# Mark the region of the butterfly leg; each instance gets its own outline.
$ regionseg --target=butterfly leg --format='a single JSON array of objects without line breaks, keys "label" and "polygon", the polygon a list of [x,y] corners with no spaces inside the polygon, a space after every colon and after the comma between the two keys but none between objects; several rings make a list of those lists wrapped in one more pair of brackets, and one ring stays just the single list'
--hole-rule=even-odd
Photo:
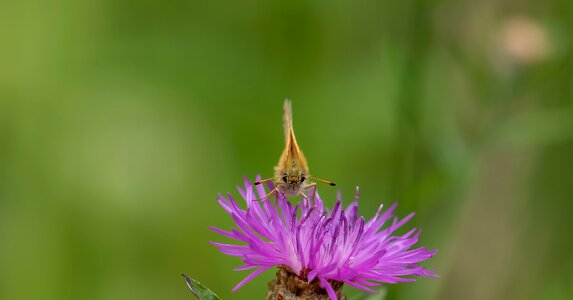
[{"label": "butterfly leg", "polygon": [[[317,189],[316,188],[316,183],[312,183],[306,186],[305,186],[304,190],[307,190],[312,189],[311,193],[312,199],[313,201],[315,198]],[[301,194],[306,200],[309,204],[310,206],[310,201],[311,201],[309,197],[303,192],[301,192]]]},{"label": "butterfly leg", "polygon": [[267,200],[270,195],[275,194],[275,196],[278,192],[278,187],[280,186],[277,186],[272,190],[265,196],[264,197],[254,201],[262,201]]}]

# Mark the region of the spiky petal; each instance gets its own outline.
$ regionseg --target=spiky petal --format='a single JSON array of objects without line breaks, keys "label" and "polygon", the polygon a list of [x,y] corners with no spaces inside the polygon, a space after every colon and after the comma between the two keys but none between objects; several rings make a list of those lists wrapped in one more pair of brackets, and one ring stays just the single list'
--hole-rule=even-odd
[{"label": "spiky petal", "polygon": [[[219,195],[218,202],[232,217],[237,227],[229,231],[211,227],[213,231],[243,244],[240,245],[211,242],[222,252],[229,255],[241,257],[245,265],[237,270],[256,269],[232,290],[234,291],[261,273],[275,266],[286,267],[301,278],[309,281],[318,280],[331,299],[337,299],[330,282],[338,281],[369,292],[373,292],[372,287],[384,283],[392,283],[415,281],[411,276],[435,277],[432,271],[417,264],[430,258],[438,251],[423,247],[411,249],[418,241],[420,230],[413,229],[402,235],[393,235],[394,231],[401,227],[413,217],[413,213],[400,220],[393,216],[396,204],[383,211],[381,206],[370,221],[358,216],[358,191],[354,201],[344,210],[340,196],[331,211],[325,208],[318,194],[308,200],[304,198],[294,206],[280,193],[274,200],[257,201],[268,193],[262,185],[255,186],[245,178],[244,187],[237,187],[246,204],[246,209],[241,208],[231,195]],[[272,190],[273,186],[269,183],[268,188]]]}]

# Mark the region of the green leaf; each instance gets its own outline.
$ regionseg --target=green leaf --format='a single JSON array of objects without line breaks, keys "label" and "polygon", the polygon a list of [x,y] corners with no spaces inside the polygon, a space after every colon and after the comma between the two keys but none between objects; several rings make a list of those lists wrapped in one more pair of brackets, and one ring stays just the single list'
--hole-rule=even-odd
[{"label": "green leaf", "polygon": [[198,299],[201,300],[221,300],[221,298],[197,281],[189,277],[182,273],[181,275],[185,281],[192,294]]}]

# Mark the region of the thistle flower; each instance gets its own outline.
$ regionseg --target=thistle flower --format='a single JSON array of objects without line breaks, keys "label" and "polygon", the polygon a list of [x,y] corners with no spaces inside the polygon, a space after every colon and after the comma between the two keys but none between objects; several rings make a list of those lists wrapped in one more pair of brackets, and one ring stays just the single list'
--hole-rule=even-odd
[{"label": "thistle flower", "polygon": [[[255,186],[245,178],[244,187],[237,187],[246,204],[246,210],[241,208],[229,193],[226,197],[219,195],[218,202],[232,217],[237,227],[229,231],[209,227],[215,232],[244,244],[240,245],[211,242],[224,254],[241,257],[245,264],[235,270],[256,269],[232,289],[235,291],[258,275],[275,266],[287,271],[303,282],[316,283],[325,290],[330,299],[338,299],[343,283],[369,292],[376,293],[372,288],[380,283],[392,283],[416,281],[408,275],[435,277],[432,272],[417,264],[432,257],[437,251],[424,248],[409,249],[418,241],[420,230],[412,229],[400,237],[392,235],[395,230],[402,226],[413,217],[413,213],[400,220],[392,215],[397,205],[395,204],[383,212],[381,205],[371,220],[365,221],[364,217],[358,216],[358,188],[354,201],[344,210],[339,194],[332,210],[327,209],[318,195],[309,199],[302,198],[294,207],[280,192],[274,201],[268,200],[258,201],[268,193],[262,185]],[[386,228],[382,228],[386,223],[391,223]],[[273,189],[272,184],[268,184],[268,188]]]}]

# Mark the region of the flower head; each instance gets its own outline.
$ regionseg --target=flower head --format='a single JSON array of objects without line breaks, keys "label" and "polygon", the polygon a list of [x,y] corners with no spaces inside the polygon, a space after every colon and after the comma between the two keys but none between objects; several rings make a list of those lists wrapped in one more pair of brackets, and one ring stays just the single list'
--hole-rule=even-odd
[{"label": "flower head", "polygon": [[[255,186],[245,178],[245,188],[237,187],[246,204],[246,209],[242,209],[231,195],[219,196],[218,202],[232,217],[237,227],[229,231],[211,228],[215,232],[243,243],[239,245],[211,242],[227,255],[240,256],[245,264],[235,270],[256,269],[233,289],[233,292],[261,273],[275,266],[285,268],[302,279],[309,281],[318,280],[321,287],[325,289],[331,299],[338,299],[331,282],[342,282],[354,287],[371,292],[376,292],[369,287],[377,286],[379,282],[392,283],[416,281],[412,278],[403,276],[435,276],[432,272],[418,265],[419,262],[429,259],[438,251],[422,248],[410,249],[417,243],[420,230],[413,229],[401,236],[393,236],[393,232],[413,217],[413,213],[400,220],[392,215],[397,205],[395,204],[383,212],[381,205],[372,219],[366,221],[364,217],[358,216],[358,189],[354,201],[344,209],[339,196],[332,210],[326,209],[318,194],[308,199],[304,198],[293,206],[283,194],[279,193],[274,202],[270,200],[259,201],[268,193],[262,185]],[[269,184],[271,191],[273,186]]]}]

